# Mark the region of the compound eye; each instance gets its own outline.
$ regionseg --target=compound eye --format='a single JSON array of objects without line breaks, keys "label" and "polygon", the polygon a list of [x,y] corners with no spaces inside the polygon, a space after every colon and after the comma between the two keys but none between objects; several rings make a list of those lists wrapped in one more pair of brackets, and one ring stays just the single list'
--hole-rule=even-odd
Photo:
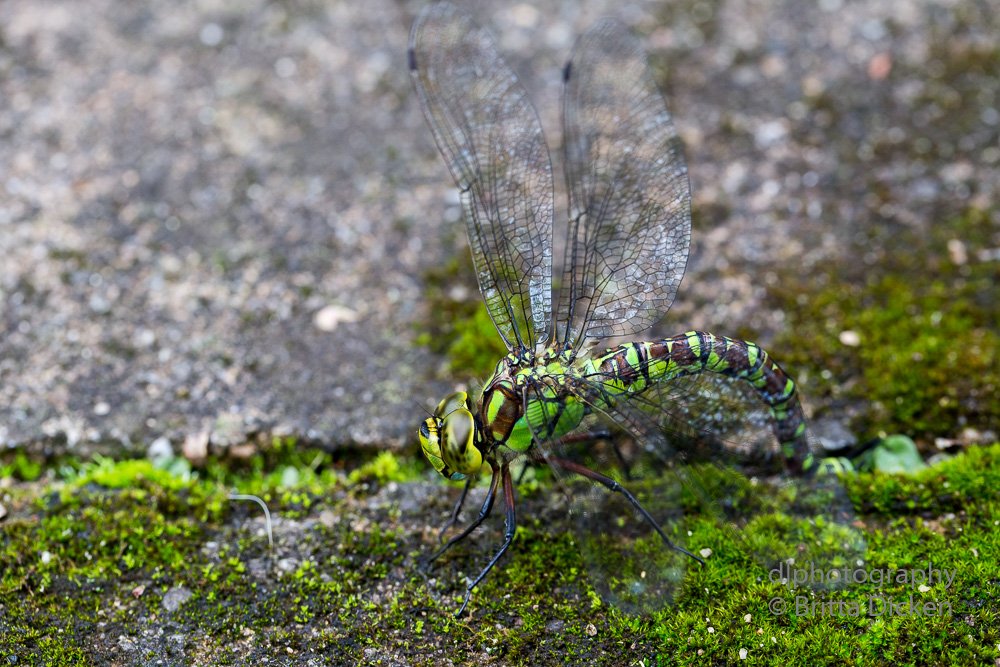
[{"label": "compound eye", "polygon": [[482,454],[475,445],[475,423],[472,413],[463,407],[449,413],[445,418],[442,424],[441,441],[441,455],[447,465],[455,472],[465,475],[469,475],[478,473],[483,464]]},{"label": "compound eye", "polygon": [[439,441],[440,427],[440,422],[435,418],[429,418],[422,423],[418,430],[418,435],[422,451],[435,470],[447,477],[452,473],[447,467],[442,457],[441,444]]},{"label": "compound eye", "polygon": [[445,431],[444,436],[445,447],[451,452],[461,452],[472,445],[472,436],[474,429],[474,421],[471,414],[467,410],[459,409],[448,414],[445,420]]},{"label": "compound eye", "polygon": [[455,392],[445,397],[438,405],[434,413],[436,417],[440,418],[459,408],[466,408],[467,396],[467,392]]}]

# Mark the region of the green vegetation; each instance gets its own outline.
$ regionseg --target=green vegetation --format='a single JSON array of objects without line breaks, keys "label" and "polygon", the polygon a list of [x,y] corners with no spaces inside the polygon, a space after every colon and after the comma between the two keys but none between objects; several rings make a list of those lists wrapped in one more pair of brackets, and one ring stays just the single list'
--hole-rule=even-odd
[{"label": "green vegetation", "polygon": [[427,323],[422,323],[417,339],[418,344],[427,346],[447,359],[449,374],[465,380],[483,380],[491,374],[498,360],[508,353],[498,334],[476,287],[476,279],[469,250],[463,250],[446,264],[430,268],[424,276],[426,301],[430,309],[430,316]]},{"label": "green vegetation", "polygon": [[[453,619],[468,574],[476,572],[500,539],[498,518],[423,575],[417,559],[433,546],[436,525],[445,518],[458,490],[435,480],[418,462],[384,453],[352,466],[323,452],[295,449],[292,441],[277,441],[272,449],[237,467],[214,460],[196,471],[175,461],[64,462],[30,483],[10,474],[27,464],[4,461],[3,501],[9,513],[0,529],[0,658],[23,665],[129,662],[160,659],[189,664],[246,664],[278,653],[303,661],[311,657],[342,662],[433,664],[500,660],[508,665],[590,661],[599,664],[693,664],[737,662],[746,651],[746,664],[922,664],[946,659],[953,664],[988,664],[1000,655],[1000,445],[974,449],[910,475],[863,474],[849,478],[848,489],[869,542],[865,571],[940,570],[954,575],[952,583],[932,580],[925,590],[909,583],[862,583],[821,595],[792,589],[766,576],[747,577],[751,564],[734,544],[721,548],[690,574],[678,605],[645,616],[628,616],[597,597],[578,553],[569,520],[552,509],[549,481],[535,477],[520,495],[518,539],[501,566],[475,592],[471,616]],[[226,499],[232,488],[264,497],[275,519],[275,550],[269,552],[257,506]],[[906,613],[911,596],[920,609],[936,603],[940,612]],[[850,605],[873,605],[882,611],[851,616]],[[177,640],[152,639],[163,628]]]},{"label": "green vegetation", "polygon": [[25,481],[32,481],[38,478],[41,474],[43,470],[43,464],[39,461],[33,460],[22,451],[17,451],[8,463],[0,464],[0,479],[5,478],[12,478]]},{"label": "green vegetation", "polygon": [[[964,427],[995,432],[1000,428],[1000,307],[996,287],[1000,282],[1000,262],[980,256],[995,247],[999,233],[992,212],[970,209],[962,216],[945,222],[926,236],[911,231],[876,228],[857,256],[873,255],[870,260],[853,266],[835,262],[815,267],[805,282],[790,277],[771,289],[772,303],[786,312],[789,323],[786,332],[769,346],[785,368],[794,369],[803,383],[803,393],[815,401],[854,401],[867,403],[857,426],[866,436],[903,431],[925,441],[937,437],[955,437]],[[906,252],[877,251],[877,248],[907,248]]]}]

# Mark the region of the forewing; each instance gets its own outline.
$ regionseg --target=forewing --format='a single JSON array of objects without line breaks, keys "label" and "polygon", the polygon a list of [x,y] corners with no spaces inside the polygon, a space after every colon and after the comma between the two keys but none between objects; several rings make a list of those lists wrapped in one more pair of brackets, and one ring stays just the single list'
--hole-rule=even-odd
[{"label": "forewing", "polygon": [[509,350],[521,345],[533,348],[536,342],[547,340],[551,321],[551,250],[553,207],[553,186],[551,162],[537,114],[530,103],[524,86],[499,54],[490,33],[474,24],[466,14],[448,3],[428,5],[415,22],[410,37],[410,69],[422,109],[455,182],[460,190],[470,243],[481,291],[490,314]]},{"label": "forewing", "polygon": [[609,19],[595,25],[581,37],[564,74],[564,145],[570,216],[564,280],[558,320],[561,340],[578,344],[584,339],[628,335],[645,330],[666,313],[672,303],[685,270],[690,242],[690,187],[680,142],[663,98],[656,85],[641,45],[623,25]]}]

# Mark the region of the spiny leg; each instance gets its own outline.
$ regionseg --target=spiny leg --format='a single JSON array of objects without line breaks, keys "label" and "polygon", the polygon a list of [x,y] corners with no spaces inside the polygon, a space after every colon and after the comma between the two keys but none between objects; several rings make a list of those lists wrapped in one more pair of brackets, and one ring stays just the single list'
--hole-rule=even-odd
[{"label": "spiny leg", "polygon": [[607,429],[602,428],[563,436],[559,441],[563,444],[569,444],[593,442],[604,439],[609,439],[612,433]]},{"label": "spiny leg", "polygon": [[569,460],[552,457],[545,457],[547,461],[552,465],[558,466],[568,471],[578,474],[602,485],[614,492],[621,493],[629,502],[657,532],[668,547],[692,558],[704,566],[704,561],[682,547],[675,544],[669,539],[655,520],[630,492],[613,479]]},{"label": "spiny leg", "polygon": [[499,467],[491,464],[492,472],[490,486],[483,504],[477,518],[460,533],[454,536],[450,539],[425,561],[425,566],[437,559],[455,544],[465,538],[479,526],[489,515],[493,506],[501,475]]},{"label": "spiny leg", "polygon": [[631,479],[631,470],[628,462],[617,443],[611,440],[612,434],[606,427],[580,433],[564,436],[559,440],[562,445],[581,443],[589,443],[601,440],[609,440],[613,451],[626,480]]},{"label": "spiny leg", "polygon": [[[607,429],[602,428],[564,436],[559,440],[563,444],[584,444],[596,442],[602,440],[610,440],[612,433]],[[628,465],[616,443],[612,443],[613,448],[625,475],[626,479],[630,479],[630,473]],[[525,463],[520,472],[518,477],[517,484],[521,483],[528,468],[529,463]],[[533,463],[534,459],[527,459]]]},{"label": "spiny leg", "polygon": [[504,462],[501,469],[504,491],[504,501],[506,510],[504,542],[490,561],[474,581],[469,584],[462,606],[456,613],[456,617],[461,616],[469,603],[473,589],[479,584],[496,564],[512,543],[516,530],[516,518],[512,479],[508,462]]},{"label": "spiny leg", "polygon": [[446,531],[457,523],[459,515],[468,494],[473,479],[470,475],[466,480],[462,493],[456,504],[450,517],[441,527],[438,534],[438,541],[443,542]]}]

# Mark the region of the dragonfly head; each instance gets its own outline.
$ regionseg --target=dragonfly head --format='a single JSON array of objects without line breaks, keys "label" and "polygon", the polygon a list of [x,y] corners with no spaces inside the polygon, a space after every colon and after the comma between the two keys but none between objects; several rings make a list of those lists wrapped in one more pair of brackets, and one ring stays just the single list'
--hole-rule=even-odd
[{"label": "dragonfly head", "polygon": [[418,433],[423,453],[437,471],[449,479],[460,480],[479,472],[483,464],[482,452],[475,446],[476,424],[466,392],[454,392],[441,401],[432,416],[428,418],[421,424]]}]

